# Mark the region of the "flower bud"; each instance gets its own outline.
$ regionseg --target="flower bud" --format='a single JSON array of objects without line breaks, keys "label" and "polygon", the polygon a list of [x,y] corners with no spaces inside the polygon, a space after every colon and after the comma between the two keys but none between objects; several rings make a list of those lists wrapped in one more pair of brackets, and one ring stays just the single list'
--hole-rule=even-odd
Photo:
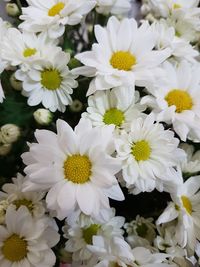
[{"label": "flower bud", "polygon": [[13,143],[17,141],[20,135],[20,129],[17,125],[13,124],[5,124],[5,125],[1,127],[1,138],[3,143],[5,144],[9,144]]},{"label": "flower bud", "polygon": [[53,116],[52,114],[49,110],[45,109],[40,108],[42,109],[37,109],[33,114],[35,120],[38,124],[43,125],[48,125],[52,122]]},{"label": "flower bud", "polygon": [[14,90],[19,91],[23,90],[22,89],[22,82],[16,79],[15,74],[16,73],[13,73],[10,78],[10,83]]},{"label": "flower bud", "polygon": [[4,200],[0,201],[0,224],[4,224],[5,220],[5,217],[6,211],[9,205],[9,202],[7,200]]},{"label": "flower bud", "polygon": [[10,153],[8,152],[10,152],[12,148],[12,144],[0,144],[0,156],[4,156],[8,154]]},{"label": "flower bud", "polygon": [[69,107],[72,112],[80,112],[83,108],[83,103],[77,99],[75,99],[71,105],[69,106],[71,107]]},{"label": "flower bud", "polygon": [[20,10],[18,6],[16,5],[18,4],[12,3],[8,3],[6,6],[6,11],[8,15],[12,17],[16,17],[19,16],[20,12]]}]

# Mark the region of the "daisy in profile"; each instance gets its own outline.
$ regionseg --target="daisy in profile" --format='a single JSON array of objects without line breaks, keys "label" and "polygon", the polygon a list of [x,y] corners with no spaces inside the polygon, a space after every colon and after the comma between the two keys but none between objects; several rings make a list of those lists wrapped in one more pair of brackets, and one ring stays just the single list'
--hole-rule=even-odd
[{"label": "daisy in profile", "polygon": [[178,148],[179,140],[174,137],[174,133],[169,130],[165,130],[162,124],[158,123],[154,123],[155,119],[152,113],[145,118],[139,118],[133,121],[131,125],[131,130],[129,133],[123,132],[120,136],[115,139],[117,153],[117,157],[122,160],[122,168],[123,180],[125,181],[127,188],[130,188],[133,194],[137,194],[141,192],[149,192],[155,189],[159,184],[163,182],[164,178],[162,175],[171,167],[175,166],[185,158],[185,154],[182,150]]},{"label": "daisy in profile", "polygon": [[34,217],[38,218],[43,216],[45,212],[45,209],[44,204],[42,200],[44,198],[45,194],[42,192],[22,192],[24,188],[25,184],[27,180],[25,177],[18,173],[17,177],[16,178],[12,178],[13,183],[8,183],[4,184],[2,188],[3,192],[1,190],[0,195],[1,200],[6,200],[9,204],[13,204],[18,210],[21,206],[25,206]]},{"label": "daisy in profile", "polygon": [[[51,247],[56,245],[59,240],[59,236],[55,230],[51,229],[51,231],[45,232],[48,226],[47,221],[42,219],[34,220],[31,215],[28,211],[26,207],[21,207],[16,211],[13,207],[9,207],[6,212],[5,225],[0,227],[0,266],[8,266],[12,267],[16,266],[25,267],[29,266],[36,267],[50,267],[54,266],[56,259]],[[50,244],[48,240],[51,240]]]},{"label": "daisy in profile", "polygon": [[[22,65],[28,69],[28,65],[39,64],[38,61],[44,59],[48,59],[50,53],[52,53],[52,49],[59,52],[62,48],[56,47],[57,41],[49,39],[46,35],[42,34],[37,35],[33,33],[25,32],[21,32],[15,28],[9,28],[5,36],[2,41],[2,57],[9,65],[13,66]],[[16,45],[17,42],[17,47]]]},{"label": "daisy in profile", "polygon": [[22,70],[18,70],[16,73],[16,78],[23,82],[23,89],[22,94],[28,97],[28,105],[35,106],[41,103],[46,108],[53,112],[57,110],[63,112],[66,110],[66,106],[72,103],[71,95],[73,92],[73,88],[77,88],[78,84],[76,80],[77,76],[72,74],[67,65],[70,59],[70,54],[59,50],[57,51],[53,47],[49,51],[48,59],[41,60],[36,66],[30,66],[29,70],[25,72]]},{"label": "daisy in profile", "polygon": [[110,239],[114,236],[122,237],[124,231],[121,229],[125,222],[125,218],[120,216],[115,216],[115,209],[109,209],[103,211],[107,213],[107,221],[103,222],[100,220],[92,218],[81,213],[78,218],[74,221],[66,220],[66,224],[63,228],[64,236],[68,239],[65,245],[65,250],[72,253],[72,257],[73,261],[87,261],[92,259],[93,255],[88,248],[87,245],[93,245],[93,236],[101,236],[105,239]]},{"label": "daisy in profile", "polygon": [[167,207],[157,220],[157,224],[164,224],[170,222],[174,222],[176,229],[175,233],[175,237],[179,245],[184,248],[186,247],[189,253],[194,253],[194,250],[197,243],[197,239],[200,240],[200,191],[199,193],[200,185],[200,176],[194,176],[183,182],[182,173],[179,170],[178,174],[182,179],[182,184],[176,187],[170,187],[169,190],[172,201],[168,205]]},{"label": "daisy in profile", "polygon": [[74,69],[74,73],[81,74],[85,76],[94,77],[90,84],[87,95],[93,94],[96,91],[101,90],[105,90],[120,86],[125,86],[144,85],[146,81],[152,80],[152,77],[155,72],[156,67],[170,55],[170,49],[165,49],[161,51],[153,51],[155,44],[155,37],[150,26],[147,22],[143,22],[139,28],[136,21],[137,20],[125,18],[121,22],[114,16],[109,19],[106,29],[97,24],[95,27],[95,35],[98,43],[93,44],[92,51],[88,51],[79,54],[75,57],[86,66]]},{"label": "daisy in profile", "polygon": [[127,15],[129,10],[130,10],[131,6],[130,0],[97,0],[96,11],[105,15],[108,15],[109,13],[115,15]]},{"label": "daisy in profile", "polygon": [[138,91],[133,90],[131,86],[130,88],[115,88],[111,90],[101,91],[97,92],[93,95],[88,98],[88,105],[87,112],[83,113],[82,117],[90,119],[94,127],[95,126],[103,126],[112,124],[115,125],[115,129],[120,129],[127,128],[134,118],[142,116],[141,112],[145,110],[145,106],[143,106],[138,103],[140,98]]},{"label": "daisy in profile", "polygon": [[182,141],[186,141],[187,138],[191,140],[199,142],[200,140],[200,82],[199,73],[200,67],[199,63],[192,65],[186,61],[182,61],[182,62],[175,64],[168,62],[163,63],[163,69],[165,72],[165,79],[161,80],[154,81],[154,85],[150,87],[147,87],[149,91],[152,95],[144,97],[141,101],[141,103],[149,105],[153,110],[156,115],[156,119],[159,121],[166,122],[168,125],[172,124],[174,131],[178,134]]},{"label": "daisy in profile", "polygon": [[27,0],[28,7],[22,8],[22,14],[19,18],[24,21],[19,27],[29,32],[46,32],[50,38],[55,39],[63,35],[65,30],[65,25],[75,25],[80,23],[84,16],[88,14],[95,6],[96,2],[91,0],[75,0],[77,1],[69,0],[51,0],[47,1],[43,0]]},{"label": "daisy in profile", "polygon": [[[93,128],[89,120],[82,119],[76,127],[74,131],[64,120],[57,120],[57,134],[50,131],[38,130],[34,133],[38,143],[34,143],[30,144],[30,151],[23,154],[22,157],[24,162],[27,166],[24,171],[28,175],[28,179],[33,183],[38,190],[44,189],[49,192],[46,197],[47,207],[56,212],[59,219],[64,219],[71,213],[78,209],[87,215],[99,216],[102,208],[109,208],[109,204],[108,197],[117,200],[124,200],[123,194],[114,175],[121,170],[121,161],[111,156],[114,151],[114,145],[112,140],[114,127],[112,125],[102,128]],[[26,189],[31,191],[31,185]]]}]

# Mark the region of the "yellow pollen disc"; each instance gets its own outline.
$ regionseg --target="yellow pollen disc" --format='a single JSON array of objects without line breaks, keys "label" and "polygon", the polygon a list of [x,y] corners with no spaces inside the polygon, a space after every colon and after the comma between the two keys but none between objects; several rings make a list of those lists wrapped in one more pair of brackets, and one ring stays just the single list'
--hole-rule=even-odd
[{"label": "yellow pollen disc", "polygon": [[117,126],[121,126],[122,122],[123,124],[124,118],[125,120],[124,113],[122,111],[115,108],[113,108],[111,109],[106,111],[103,117],[103,122],[108,125],[113,124]]},{"label": "yellow pollen disc", "polygon": [[62,80],[62,78],[58,70],[54,69],[47,69],[41,72],[41,83],[43,86],[44,87],[49,90],[55,90],[59,88],[61,84]]},{"label": "yellow pollen disc", "polygon": [[182,7],[180,4],[175,4],[177,3],[173,4],[173,8],[172,6],[173,9],[178,9]]},{"label": "yellow pollen disc", "polygon": [[53,16],[51,17],[58,15],[59,15],[60,11],[64,9],[65,5],[63,2],[58,2],[57,4],[50,8],[52,9],[49,9],[48,14],[48,16]]},{"label": "yellow pollen disc", "polygon": [[191,97],[188,92],[181,90],[177,89],[173,89],[175,90],[170,91],[165,98],[166,102],[167,100],[168,106],[176,105],[176,112],[179,113],[183,112],[185,110],[191,110],[193,106],[193,102]]},{"label": "yellow pollen disc", "polygon": [[36,54],[37,50],[33,48],[26,48],[23,53],[23,56],[26,57],[30,57]]},{"label": "yellow pollen disc", "polygon": [[69,156],[64,163],[63,169],[64,168],[65,179],[77,184],[82,184],[88,182],[90,179],[91,173],[91,169],[92,165],[88,157],[84,155],[83,156],[79,155],[71,155],[73,156]]},{"label": "yellow pollen disc", "polygon": [[12,262],[16,262],[20,261],[26,257],[27,255],[27,242],[22,238],[15,234],[14,234],[11,236],[6,240],[4,242],[2,249],[2,253],[6,259]]},{"label": "yellow pollen disc", "polygon": [[110,63],[113,67],[114,68],[119,70],[130,71],[135,64],[136,64],[136,60],[135,56],[130,53],[131,52],[125,51],[118,51],[113,54],[110,60]]},{"label": "yellow pollen disc", "polygon": [[18,199],[14,201],[13,202],[13,203],[16,207],[18,209],[22,206],[26,206],[31,213],[33,209],[33,205],[32,201],[25,199]]},{"label": "yellow pollen disc", "polygon": [[83,239],[84,239],[86,243],[91,245],[92,244],[92,240],[93,236],[97,235],[97,233],[100,227],[101,226],[97,224],[93,224],[91,225],[87,228],[83,229]]},{"label": "yellow pollen disc", "polygon": [[149,159],[151,154],[151,149],[148,142],[144,140],[140,140],[142,141],[139,141],[133,144],[132,149],[132,155],[134,156],[135,160],[140,161],[144,161]]},{"label": "yellow pollen disc", "polygon": [[188,197],[187,197],[183,195],[184,196],[181,196],[182,203],[184,207],[187,212],[187,213],[191,215],[192,213],[192,206],[191,202]]}]

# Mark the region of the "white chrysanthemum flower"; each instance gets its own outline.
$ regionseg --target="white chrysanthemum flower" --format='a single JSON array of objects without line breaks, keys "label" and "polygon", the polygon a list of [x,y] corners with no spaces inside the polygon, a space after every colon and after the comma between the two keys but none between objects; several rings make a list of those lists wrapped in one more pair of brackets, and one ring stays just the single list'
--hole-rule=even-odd
[{"label": "white chrysanthemum flower", "polygon": [[[197,242],[197,239],[200,240],[200,191],[199,193],[200,185],[200,176],[195,176],[191,177],[183,183],[182,173],[178,170],[177,175],[179,175],[182,180],[182,184],[180,184],[176,187],[169,186],[168,190],[169,190],[171,197],[173,202],[170,202],[167,207],[158,219],[157,224],[161,224],[166,223],[173,221],[177,218],[176,225],[175,237],[178,243],[182,248],[187,247],[188,251],[193,254],[195,246]],[[172,175],[172,179],[176,179],[176,177]]]},{"label": "white chrysanthemum flower", "polygon": [[156,229],[155,225],[153,223],[153,218],[148,218],[146,219],[138,215],[136,216],[136,220],[132,220],[131,222],[127,223],[125,223],[124,228],[125,228],[128,235],[126,239],[127,241],[131,246],[131,247],[142,246],[150,246],[151,243],[152,245],[154,238],[155,240],[156,234],[155,229]]},{"label": "white chrysanthemum flower", "polygon": [[172,125],[174,130],[184,142],[187,138],[194,141],[200,141],[200,78],[199,73],[200,67],[199,63],[192,65],[186,61],[183,61],[178,64],[174,65],[166,61],[163,65],[163,69],[165,72],[165,79],[158,81],[154,81],[153,87],[147,87],[152,95],[153,96],[145,96],[141,101],[141,103],[146,104],[152,107],[158,121],[162,121]]},{"label": "white chrysanthemum flower", "polygon": [[[165,178],[161,175],[164,173],[171,167],[175,166],[185,158],[185,154],[182,149],[177,148],[179,141],[178,139],[174,137],[174,133],[169,130],[165,130],[162,124],[158,123],[154,123],[155,119],[152,113],[144,118],[139,118],[132,121],[130,133],[123,132],[119,137],[115,139],[117,153],[117,157],[123,161],[122,171],[124,180],[126,183],[127,188],[131,189],[132,193],[137,194],[145,191],[149,192],[157,187],[159,188]],[[175,183],[177,181],[171,181]]]},{"label": "white chrysanthemum flower", "polygon": [[[6,34],[9,27],[9,24],[5,21],[3,21],[0,17],[0,74],[2,73],[6,66],[7,65],[5,61],[3,61],[2,56],[2,51],[1,53],[2,45],[2,40],[3,38]],[[2,103],[4,98],[4,94],[3,89],[1,83],[1,79],[0,81],[0,103]]]},{"label": "white chrysanthemum flower", "polygon": [[112,17],[109,19],[106,29],[97,24],[95,27],[95,35],[98,43],[93,44],[92,51],[82,52],[75,57],[82,62],[85,66],[72,70],[76,73],[95,78],[90,83],[89,89],[87,94],[89,95],[99,90],[105,90],[120,86],[125,86],[144,85],[146,81],[152,80],[152,76],[154,75],[156,67],[170,55],[170,49],[165,49],[161,51],[152,51],[156,44],[155,36],[151,28],[147,22],[143,22],[141,26],[138,29],[137,22],[133,19],[124,18],[121,22],[116,17]]},{"label": "white chrysanthemum flower", "polygon": [[163,17],[163,18],[167,18],[173,14],[175,12],[180,9],[183,11],[188,13],[193,9],[197,8],[199,3],[199,0],[193,0],[189,1],[181,0],[144,0],[144,4],[142,7],[142,9],[143,13],[147,13],[144,11],[150,12],[156,17],[158,18]]},{"label": "white chrysanthemum flower", "polygon": [[55,39],[63,35],[65,30],[65,25],[75,25],[81,22],[84,16],[88,14],[94,7],[96,3],[95,1],[87,0],[75,0],[77,1],[69,0],[48,0],[50,1],[42,0],[26,0],[29,6],[22,8],[22,14],[19,18],[24,21],[19,27],[27,31],[32,32],[46,32],[50,38]]},{"label": "white chrysanthemum flower", "polygon": [[194,58],[198,56],[198,51],[193,48],[188,41],[176,36],[176,33],[174,27],[168,25],[166,21],[167,20],[161,20],[159,21],[155,22],[152,24],[152,28],[153,32],[156,34],[156,48],[157,50],[161,50],[166,48],[170,48],[171,52],[171,55],[175,57],[180,60],[184,59],[192,61],[193,60],[194,62]]},{"label": "white chrysanthemum flower", "polygon": [[126,15],[130,9],[131,7],[131,1],[129,0],[97,0],[97,2],[96,11],[103,14],[108,15],[109,13],[115,15]]},{"label": "white chrysanthemum flower", "polygon": [[107,240],[100,236],[94,236],[93,239],[93,245],[88,245],[88,249],[95,255],[98,257],[99,261],[100,262],[93,267],[128,267],[133,266],[135,267],[135,259],[132,252],[131,248],[127,242],[122,238],[113,236],[112,238]]},{"label": "white chrysanthemum flower", "polygon": [[41,192],[22,192],[26,183],[27,179],[25,177],[18,173],[17,178],[12,178],[13,183],[8,183],[4,184],[2,188],[3,192],[0,192],[0,198],[8,201],[8,203],[12,204],[18,209],[22,206],[26,206],[29,211],[34,217],[38,218],[43,216],[45,212],[45,208],[43,203],[42,200],[45,195],[45,193]]},{"label": "white chrysanthemum flower", "polygon": [[65,249],[69,252],[73,253],[72,256],[73,261],[84,261],[89,260],[94,256],[87,247],[87,245],[93,245],[93,236],[100,236],[104,238],[109,239],[113,236],[118,236],[122,238],[123,234],[123,230],[121,229],[124,223],[125,219],[124,217],[116,216],[115,218],[115,210],[109,209],[107,212],[108,221],[102,223],[101,221],[92,218],[82,214],[80,214],[79,218],[75,221],[70,223],[67,219],[67,225],[63,227],[64,235],[68,240],[65,245]]},{"label": "white chrysanthemum flower", "polygon": [[10,207],[7,210],[5,220],[5,226],[0,226],[0,266],[8,266],[12,267],[16,266],[25,267],[29,266],[34,267],[53,267],[55,263],[56,258],[53,252],[49,247],[55,246],[59,239],[59,236],[56,231],[52,228],[48,231],[48,221],[45,219],[34,220],[28,211],[27,208],[23,207],[16,211],[14,208]]},{"label": "white chrysanthemum flower", "polygon": [[65,113],[66,106],[73,102],[70,95],[73,93],[73,88],[75,88],[79,85],[75,79],[78,77],[72,74],[67,65],[70,59],[70,54],[59,50],[59,51],[53,49],[46,60],[42,60],[38,66],[31,66],[29,70],[25,72],[19,69],[16,73],[16,79],[23,81],[23,89],[22,94],[28,97],[28,104],[31,106],[35,106],[42,103],[44,107],[49,109],[50,111],[54,112],[58,110]]},{"label": "white chrysanthemum flower", "polygon": [[64,121],[60,120],[57,121],[57,134],[50,131],[36,130],[35,136],[38,143],[30,144],[30,151],[23,154],[23,161],[27,166],[24,171],[28,176],[31,182],[35,185],[38,190],[44,189],[49,190],[46,199],[48,208],[57,212],[57,217],[61,219],[66,217],[78,207],[81,211],[87,215],[91,215],[98,216],[102,208],[109,208],[109,204],[108,197],[118,200],[123,200],[124,196],[114,175],[121,170],[121,162],[111,156],[114,151],[113,141],[112,139],[114,127],[110,126],[102,128],[92,128],[91,121],[82,119],[73,131],[69,125]]},{"label": "white chrysanthemum flower", "polygon": [[83,113],[82,116],[91,120],[93,126],[103,126],[113,124],[116,129],[120,129],[127,128],[134,118],[137,118],[142,115],[141,112],[145,110],[145,107],[136,102],[140,101],[139,100],[139,93],[131,87],[129,88],[115,88],[111,90],[101,91],[97,92],[93,95],[88,98],[88,105],[87,112]]},{"label": "white chrysanthemum flower", "polygon": [[2,41],[2,49],[1,51],[3,60],[7,61],[9,65],[15,66],[23,64],[22,67],[27,68],[31,65],[37,65],[40,63],[37,61],[44,59],[48,59],[50,53],[52,53],[52,49],[59,52],[62,48],[56,47],[57,41],[54,41],[46,37],[46,35],[42,34],[37,35],[33,33],[25,32],[21,32],[15,28],[10,28],[5,36]]},{"label": "white chrysanthemum flower", "polygon": [[186,162],[182,162],[181,167],[182,172],[186,174],[191,173],[195,173],[200,172],[200,152],[199,150],[195,152],[195,149],[193,145],[189,145],[189,144],[184,143],[180,145],[180,148],[184,150],[185,151],[187,156],[187,160]]}]

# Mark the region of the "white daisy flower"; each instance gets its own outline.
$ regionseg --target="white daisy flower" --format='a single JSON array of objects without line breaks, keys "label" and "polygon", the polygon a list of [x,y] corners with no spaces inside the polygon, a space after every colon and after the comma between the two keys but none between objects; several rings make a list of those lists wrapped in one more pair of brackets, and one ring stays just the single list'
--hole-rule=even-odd
[{"label": "white daisy flower", "polygon": [[57,216],[60,220],[66,217],[77,208],[87,215],[91,215],[98,216],[102,208],[109,208],[109,204],[108,197],[117,200],[123,200],[124,196],[114,175],[121,170],[121,161],[110,156],[114,151],[113,141],[112,139],[114,127],[110,126],[102,128],[92,128],[91,121],[82,119],[73,131],[69,125],[64,121],[60,120],[57,121],[57,134],[50,131],[36,130],[35,136],[38,143],[30,144],[30,151],[23,154],[22,157],[24,162],[27,166],[24,171],[28,176],[30,180],[38,190],[44,189],[49,190],[46,199],[48,208],[57,212]]},{"label": "white daisy flower", "polygon": [[42,60],[38,66],[30,66],[29,70],[25,72],[19,69],[16,73],[16,78],[23,82],[23,89],[22,94],[28,97],[28,104],[31,106],[35,106],[41,103],[46,108],[53,112],[58,110],[65,113],[66,106],[72,103],[71,95],[73,92],[73,88],[75,88],[79,85],[75,79],[78,77],[72,74],[67,65],[70,59],[70,54],[59,50],[60,51],[54,50],[52,47],[52,51],[49,51],[48,59]]},{"label": "white daisy flower", "polygon": [[73,261],[83,261],[90,260],[94,255],[88,250],[87,245],[93,245],[93,236],[100,236],[107,239],[112,238],[112,236],[118,236],[122,238],[124,232],[121,228],[123,225],[126,218],[118,216],[115,217],[115,209],[110,209],[106,211],[109,214],[107,215],[108,219],[107,221],[102,223],[101,221],[94,219],[83,214],[80,214],[78,219],[76,221],[70,222],[67,220],[66,226],[63,227],[64,235],[68,240],[65,244],[65,250],[72,253],[72,257]]},{"label": "white daisy flower", "polygon": [[[200,191],[199,193],[200,185],[200,176],[195,176],[191,177],[183,183],[182,173],[178,170],[177,175],[179,175],[182,180],[182,184],[180,184],[176,187],[172,186],[168,188],[173,202],[170,202],[167,207],[157,220],[157,224],[161,224],[166,223],[173,221],[177,218],[176,224],[176,228],[175,237],[179,245],[184,248],[185,247],[188,249],[189,253],[194,253],[195,246],[197,242],[197,239],[200,240]],[[173,175],[172,179],[177,179]]]},{"label": "white daisy flower", "polygon": [[181,0],[145,0],[144,3],[144,5],[142,7],[142,11],[148,10],[148,12],[151,12],[155,17],[160,18],[160,17],[167,18],[175,12],[180,9],[185,11],[185,12],[189,13],[191,9],[196,8],[198,7],[199,1],[200,0],[193,0],[189,1]]},{"label": "white daisy flower", "polygon": [[94,77],[90,84],[87,96],[99,90],[104,90],[114,88],[112,87],[125,86],[144,85],[146,81],[152,80],[152,77],[155,72],[155,68],[170,55],[170,49],[165,49],[161,51],[152,51],[156,44],[155,36],[151,28],[147,22],[143,22],[141,26],[138,29],[137,22],[133,19],[124,18],[121,22],[116,17],[112,17],[109,19],[106,29],[97,24],[95,27],[95,35],[98,43],[93,44],[92,51],[84,52],[77,55],[76,58],[82,62],[85,66],[72,70],[76,73],[91,77]]},{"label": "white daisy flower", "polygon": [[139,118],[137,117],[142,116],[141,112],[145,110],[145,107],[139,104],[139,93],[131,87],[129,88],[115,88],[111,90],[101,91],[97,92],[93,95],[88,98],[88,105],[87,112],[82,113],[82,117],[90,119],[94,127],[95,126],[103,126],[112,124],[115,125],[116,130],[118,129],[127,128],[134,118]]},{"label": "white daisy flower", "polygon": [[52,49],[59,52],[62,48],[56,47],[57,41],[54,41],[46,37],[46,35],[42,34],[37,35],[33,33],[25,32],[21,32],[15,28],[10,28],[5,36],[2,41],[2,56],[3,60],[7,61],[9,65],[15,66],[23,64],[24,68],[34,64],[39,64],[38,60],[48,59],[50,53],[52,53]]},{"label": "white daisy flower", "polygon": [[130,133],[123,132],[119,137],[115,139],[117,153],[117,157],[123,161],[122,165],[122,170],[123,178],[126,183],[127,188],[131,188],[132,193],[136,194],[145,191],[149,192],[160,186],[165,178],[161,176],[170,168],[176,165],[185,158],[185,154],[182,149],[177,148],[179,142],[178,138],[174,138],[174,133],[169,130],[165,130],[162,124],[158,123],[154,123],[154,117],[152,113],[144,119],[140,118],[132,121]]},{"label": "white daisy flower", "polygon": [[[6,34],[9,27],[9,26],[8,22],[4,21],[0,18],[0,75],[3,72],[7,65],[7,64],[2,58],[2,40],[3,38]],[[1,83],[1,79],[0,81],[0,103],[2,103],[5,96],[4,95],[3,89]]]},{"label": "white daisy flower", "polygon": [[171,52],[171,55],[175,57],[180,60],[184,59],[192,61],[196,60],[194,58],[198,56],[198,51],[193,48],[188,41],[176,36],[176,33],[174,27],[168,25],[167,21],[163,19],[158,21],[157,21],[152,24],[152,28],[153,32],[157,35],[156,48],[157,50],[161,50],[166,48],[170,48]]},{"label": "white daisy flower", "polygon": [[34,217],[38,218],[43,216],[45,212],[45,208],[43,203],[42,200],[45,195],[45,193],[41,192],[22,192],[26,183],[27,179],[25,177],[18,173],[17,178],[12,178],[13,183],[7,183],[3,185],[2,190],[5,192],[0,192],[0,198],[6,200],[9,204],[13,204],[18,210],[21,206],[26,206],[29,211]]},{"label": "white daisy flower", "polygon": [[184,142],[187,138],[194,141],[200,141],[200,85],[199,70],[200,66],[199,63],[192,65],[185,61],[183,61],[178,64],[174,65],[166,61],[163,65],[163,69],[165,72],[165,79],[161,80],[155,80],[153,86],[147,88],[153,96],[145,96],[141,101],[142,104],[146,104],[152,107],[158,121],[162,121],[172,125],[174,130]]},{"label": "white daisy flower", "polygon": [[18,27],[30,32],[46,32],[50,38],[55,39],[63,35],[65,30],[65,25],[75,25],[80,23],[84,16],[88,14],[95,6],[96,2],[89,0],[75,0],[77,1],[69,0],[48,0],[50,1],[42,0],[26,0],[29,6],[22,8],[22,14],[19,18],[25,21]]},{"label": "white daisy flower", "polygon": [[195,152],[195,149],[193,145],[189,145],[189,144],[184,143],[180,145],[180,148],[184,150],[186,153],[187,157],[187,161],[182,163],[181,165],[181,169],[183,173],[187,174],[188,173],[195,173],[200,172],[200,150],[199,150]]},{"label": "white daisy flower", "polygon": [[97,0],[97,2],[96,11],[105,15],[108,15],[109,13],[115,15],[127,15],[128,12],[131,8],[131,0]]},{"label": "white daisy flower", "polygon": [[[53,267],[55,263],[56,258],[53,252],[49,247],[55,246],[59,239],[59,236],[55,230],[48,231],[48,222],[44,219],[34,220],[26,208],[22,207],[16,211],[13,207],[9,207],[6,213],[5,226],[0,226],[0,265],[12,267],[16,266],[25,267],[29,266],[34,267]],[[52,239],[50,243],[49,242],[50,239]]]}]

